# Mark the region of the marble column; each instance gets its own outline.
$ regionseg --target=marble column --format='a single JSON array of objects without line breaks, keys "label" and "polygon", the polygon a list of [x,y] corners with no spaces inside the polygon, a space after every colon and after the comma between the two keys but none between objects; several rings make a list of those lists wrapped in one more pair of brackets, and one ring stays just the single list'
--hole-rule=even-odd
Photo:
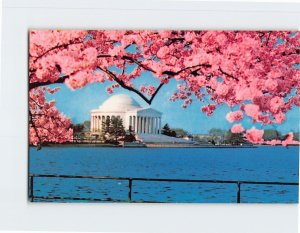
[{"label": "marble column", "polygon": [[152,120],[152,133],[155,134],[156,133],[155,130],[155,117],[153,117]]},{"label": "marble column", "polygon": [[98,114],[97,119],[98,125],[98,129],[99,131],[101,126],[100,121],[100,116]]},{"label": "marble column", "polygon": [[153,117],[152,118],[152,134],[155,134],[155,128],[154,130],[155,124],[154,126],[155,122],[154,120],[156,119]]},{"label": "marble column", "polygon": [[144,133],[144,119],[145,118],[141,117],[141,133]]},{"label": "marble column", "polygon": [[96,122],[96,132],[98,129],[98,116],[97,115],[95,116]]},{"label": "marble column", "polygon": [[90,131],[92,131],[93,127],[93,116],[91,114],[90,123]]},{"label": "marble column", "polygon": [[148,132],[150,135],[151,131],[151,117],[148,117]]},{"label": "marble column", "polygon": [[102,117],[103,116],[99,115],[99,120],[98,118],[99,122],[99,130],[103,129],[102,128]]},{"label": "marble column", "polygon": [[95,116],[93,116],[93,131],[95,131]]},{"label": "marble column", "polygon": [[144,133],[147,133],[147,117],[144,117]]},{"label": "marble column", "polygon": [[150,128],[149,133],[152,134],[153,132],[153,117],[150,117]]},{"label": "marble column", "polygon": [[133,125],[133,129],[135,133],[137,128],[136,124],[137,126],[137,121],[136,116],[133,116],[133,122],[134,120]]},{"label": "marble column", "polygon": [[153,133],[152,132],[152,117],[150,117],[149,120],[149,134]]},{"label": "marble column", "polygon": [[132,114],[132,131],[134,131],[134,127],[135,125],[134,120],[134,116]]},{"label": "marble column", "polygon": [[159,127],[158,132],[159,134],[161,130],[161,117],[157,118],[159,119],[159,125],[158,123]]},{"label": "marble column", "polygon": [[97,114],[95,117],[95,129],[96,131],[98,127],[97,118]]},{"label": "marble column", "polygon": [[149,131],[149,125],[150,121],[149,123],[149,117],[147,117],[146,120],[146,132],[148,135]]}]

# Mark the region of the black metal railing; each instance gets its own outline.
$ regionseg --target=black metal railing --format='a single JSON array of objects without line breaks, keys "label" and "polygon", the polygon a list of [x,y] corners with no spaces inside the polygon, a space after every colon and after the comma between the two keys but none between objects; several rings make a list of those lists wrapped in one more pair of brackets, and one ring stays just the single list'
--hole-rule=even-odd
[{"label": "black metal railing", "polygon": [[[172,182],[195,183],[204,183],[227,184],[236,184],[237,188],[236,197],[236,203],[241,203],[241,184],[266,185],[278,185],[293,186],[297,186],[300,184],[297,182],[273,182],[265,181],[267,182],[255,181],[251,181],[229,180],[214,180],[192,179],[193,180],[187,179],[179,179],[157,178],[140,178],[122,177],[100,176],[90,176],[68,175],[63,175],[41,174],[29,174],[29,198],[32,202],[35,199],[48,199],[71,200],[96,201],[102,201],[125,202],[139,202],[137,201],[133,201],[132,196],[132,185],[134,181],[159,182]],[[109,198],[94,198],[72,197],[48,196],[34,196],[34,177],[54,178],[79,179],[86,179],[109,180],[119,180],[128,181],[128,200],[120,200]],[[143,202],[149,202],[153,203],[156,201],[140,201]]]}]

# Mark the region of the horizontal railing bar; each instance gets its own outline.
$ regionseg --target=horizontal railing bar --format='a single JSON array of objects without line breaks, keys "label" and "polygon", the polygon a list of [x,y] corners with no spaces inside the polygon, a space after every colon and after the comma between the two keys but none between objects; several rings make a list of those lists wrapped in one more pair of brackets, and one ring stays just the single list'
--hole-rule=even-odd
[{"label": "horizontal railing bar", "polygon": [[119,202],[123,202],[126,200],[117,200],[110,198],[89,198],[77,197],[79,198],[75,197],[69,197],[53,196],[34,196],[31,198],[36,199],[53,199],[57,200],[55,199],[66,200],[79,200],[96,201],[112,201]]},{"label": "horizontal railing bar", "polygon": [[201,183],[216,183],[237,184],[237,183],[244,184],[255,184],[276,185],[299,185],[299,183],[295,182],[274,182],[264,181],[266,182],[260,181],[251,181],[229,180],[206,180],[200,179],[202,180],[192,179],[193,180],[185,179],[179,179],[157,178],[140,178],[122,177],[100,176],[85,176],[73,175],[75,176],[69,175],[64,175],[42,174],[29,174],[30,177],[38,177],[59,178],[75,178],[92,179],[96,179],[117,180],[123,180],[130,181],[128,180],[137,181],[142,181],[163,182],[180,182]]},{"label": "horizontal railing bar", "polygon": [[44,174],[29,174],[30,177],[41,177],[58,178],[75,178],[92,179],[103,179],[120,180],[128,180],[131,178],[123,177],[118,177],[102,176],[90,176],[70,175],[60,175]]},{"label": "horizontal railing bar", "polygon": [[[73,197],[69,197],[51,196],[32,196],[33,200],[35,199],[39,199],[56,200],[67,200],[84,201],[97,201],[120,202],[128,202],[128,200],[123,200],[108,198],[93,198]],[[164,202],[146,201],[131,201],[129,202],[136,203],[162,203]]]}]

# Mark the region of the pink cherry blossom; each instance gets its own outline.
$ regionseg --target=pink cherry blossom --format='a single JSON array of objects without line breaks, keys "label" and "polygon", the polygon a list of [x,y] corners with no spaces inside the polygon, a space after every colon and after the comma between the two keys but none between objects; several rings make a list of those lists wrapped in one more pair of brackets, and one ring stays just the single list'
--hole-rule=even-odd
[{"label": "pink cherry blossom", "polygon": [[[53,83],[66,85],[74,91],[95,82],[112,82],[106,91],[112,93],[118,88],[125,88],[134,92],[142,97],[149,105],[162,85],[169,85],[170,81],[178,82],[178,88],[168,97],[172,101],[180,101],[183,108],[198,101],[205,102],[206,106],[202,107],[201,111],[210,117],[219,106],[226,105],[232,108],[239,108],[241,113],[234,115],[229,114],[225,117],[231,122],[240,121],[243,115],[262,125],[273,124],[282,124],[286,119],[286,114],[294,108],[300,106],[300,69],[295,69],[295,64],[300,64],[300,33],[288,31],[236,31],[150,30],[30,30],[29,35],[29,86],[30,92],[34,93],[29,101],[30,111],[33,112],[37,109],[43,109],[43,114],[58,115],[60,119],[67,119],[44,99],[44,95],[47,90],[41,88]],[[34,143],[47,141],[46,131],[37,124],[30,130]],[[63,132],[71,137],[68,124],[49,121],[52,133],[58,135]],[[35,115],[33,122],[40,122],[38,118],[43,115]],[[45,121],[46,117],[41,117],[41,122]],[[48,136],[53,141],[54,137]],[[134,81],[139,78],[139,82]]]},{"label": "pink cherry blossom", "polygon": [[255,144],[259,144],[263,142],[264,141],[263,138],[264,130],[259,130],[254,127],[252,127],[252,128],[246,131],[245,136],[248,141],[253,143]]},{"label": "pink cherry blossom", "polygon": [[299,145],[299,142],[294,140],[294,134],[291,132],[290,131],[286,137],[286,139],[282,141],[282,145],[284,146],[293,145]]},{"label": "pink cherry blossom", "polygon": [[276,96],[270,100],[270,109],[273,113],[277,113],[283,106],[284,108],[284,104],[285,104],[282,98],[281,98],[277,96]]},{"label": "pink cherry blossom", "polygon": [[258,116],[260,111],[259,112],[259,107],[257,105],[253,104],[246,104],[244,107],[245,114],[253,118],[253,119],[257,119]]},{"label": "pink cherry blossom", "polygon": [[226,115],[226,119],[231,123],[238,121],[241,121],[243,118],[243,112],[241,111],[233,111],[235,112],[230,112]]},{"label": "pink cherry blossom", "polygon": [[208,115],[206,116],[211,116],[216,108],[216,106],[211,104],[210,104],[206,106],[204,106],[201,108],[202,112],[206,113]]},{"label": "pink cherry blossom", "polygon": [[232,126],[231,131],[233,133],[240,133],[244,132],[245,129],[243,128],[241,124],[236,124]]},{"label": "pink cherry blossom", "polygon": [[272,139],[274,140],[266,141],[265,142],[266,144],[274,146],[276,145],[280,145],[282,142],[283,141],[276,139]]}]

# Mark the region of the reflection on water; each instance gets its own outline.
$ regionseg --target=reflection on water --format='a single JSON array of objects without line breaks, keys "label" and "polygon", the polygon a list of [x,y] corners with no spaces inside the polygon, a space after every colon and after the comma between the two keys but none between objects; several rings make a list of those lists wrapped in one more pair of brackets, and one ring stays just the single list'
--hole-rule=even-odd
[{"label": "reflection on water", "polygon": [[[149,149],[141,148],[74,148],[70,147],[50,148],[44,148],[38,152],[34,148],[30,148],[30,173],[35,174],[87,175],[102,176],[152,178],[237,180],[262,181],[298,182],[298,147],[271,147],[223,149],[201,148],[184,149],[178,148]],[[132,201],[164,202],[219,203],[236,202],[237,192],[236,184],[187,183],[173,182],[156,182],[134,181],[132,185]],[[70,178],[66,179],[58,178],[34,177],[34,196],[62,197],[103,199],[110,198],[116,200],[128,201],[128,180],[106,180]],[[241,184],[241,202],[252,203],[262,202],[285,203],[298,203],[298,186],[263,185]],[[72,202],[72,200],[46,200],[50,201],[63,201]],[[45,201],[39,198],[34,201]]]}]

